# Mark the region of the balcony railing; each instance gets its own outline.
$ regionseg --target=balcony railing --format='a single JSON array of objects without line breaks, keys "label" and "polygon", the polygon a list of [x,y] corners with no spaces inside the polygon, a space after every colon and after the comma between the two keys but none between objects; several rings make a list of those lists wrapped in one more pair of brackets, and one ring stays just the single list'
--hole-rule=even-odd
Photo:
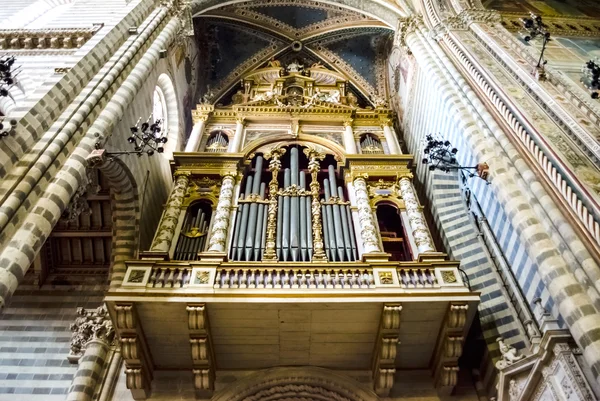
[{"label": "balcony railing", "polygon": [[297,263],[292,267],[283,263],[241,263],[237,262],[213,263],[205,263],[201,261],[181,262],[170,262],[146,260],[129,261],[122,289],[159,291],[164,290],[191,292],[212,292],[238,290],[250,291],[257,290],[292,291],[297,290],[320,291],[332,291],[369,292],[379,289],[398,289],[410,291],[452,290],[469,291],[458,271],[458,262],[441,260],[432,262],[324,263],[316,266],[312,263]]}]

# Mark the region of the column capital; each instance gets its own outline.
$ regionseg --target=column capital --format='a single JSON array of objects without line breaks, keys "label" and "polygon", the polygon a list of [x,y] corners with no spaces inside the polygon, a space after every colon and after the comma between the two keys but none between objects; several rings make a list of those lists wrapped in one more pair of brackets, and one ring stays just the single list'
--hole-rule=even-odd
[{"label": "column capital", "polygon": [[405,50],[408,54],[412,54],[407,43],[406,40],[409,35],[415,32],[422,26],[424,26],[424,21],[422,15],[412,15],[406,18],[399,18],[398,23],[396,37],[395,41],[398,46]]},{"label": "column capital", "polygon": [[343,120],[343,126],[346,127],[352,127],[353,125],[354,119],[350,118]]},{"label": "column capital", "polygon": [[94,341],[99,342],[107,346],[111,344],[114,338],[115,332],[106,307],[104,304],[96,309],[85,309],[82,307],[77,308],[77,317],[70,327],[72,334],[70,346],[71,349],[68,358],[71,363],[77,362],[82,355],[88,343]]},{"label": "column capital", "polygon": [[380,125],[383,127],[390,127],[390,129],[393,125],[393,118],[385,117],[387,118],[381,118],[380,121]]},{"label": "column capital", "polygon": [[194,122],[206,122],[209,118],[210,117],[210,113],[208,114],[198,114],[196,118],[197,121]]},{"label": "column capital", "polygon": [[399,182],[405,180],[412,182],[412,180],[414,177],[414,175],[409,171],[405,171],[398,174],[398,180]]},{"label": "column capital", "polygon": [[246,120],[246,116],[240,115],[236,115],[235,119],[237,124],[245,125]]},{"label": "column capital", "polygon": [[177,178],[181,177],[185,177],[189,178],[191,176],[191,172],[187,170],[178,170],[174,173],[174,177]]}]

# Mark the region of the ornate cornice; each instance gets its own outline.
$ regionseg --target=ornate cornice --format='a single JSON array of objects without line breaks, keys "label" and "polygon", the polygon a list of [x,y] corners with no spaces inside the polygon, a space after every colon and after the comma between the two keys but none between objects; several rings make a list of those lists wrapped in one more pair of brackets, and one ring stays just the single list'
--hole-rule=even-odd
[{"label": "ornate cornice", "polygon": [[33,29],[16,29],[0,30],[0,50],[53,50],[76,49],[81,47],[105,24],[95,24],[90,28],[55,28]]}]

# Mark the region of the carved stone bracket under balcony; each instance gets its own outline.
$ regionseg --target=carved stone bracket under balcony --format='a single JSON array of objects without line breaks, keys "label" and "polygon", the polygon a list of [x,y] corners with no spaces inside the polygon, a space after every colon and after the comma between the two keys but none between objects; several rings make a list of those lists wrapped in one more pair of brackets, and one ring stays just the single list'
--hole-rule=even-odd
[{"label": "carved stone bracket under balcony", "polygon": [[191,304],[186,307],[188,315],[188,327],[190,334],[190,342],[193,367],[194,386],[198,397],[210,397],[214,389],[215,367],[209,328],[208,321],[208,317],[205,304]]},{"label": "carved stone bracket under balcony", "polygon": [[126,383],[127,388],[131,390],[132,395],[135,400],[146,400],[150,395],[150,387],[153,376],[152,366],[153,366],[143,331],[138,321],[133,303],[118,303],[113,306],[113,319],[118,333],[122,356],[125,363]]},{"label": "carved stone bracket under balcony", "polygon": [[81,47],[105,24],[95,24],[90,28],[55,28],[33,29],[4,29],[0,30],[0,50],[45,50],[76,49]]},{"label": "carved stone bracket under balcony", "polygon": [[462,354],[465,337],[465,329],[468,316],[468,305],[463,303],[451,303],[448,308],[447,314],[438,339],[438,343],[436,347],[434,365],[434,375],[436,386],[440,395],[447,395],[451,394],[457,382],[459,368],[458,367],[458,360]]},{"label": "carved stone bracket under balcony", "polygon": [[398,304],[387,304],[383,306],[382,317],[377,341],[376,343],[373,361],[373,371],[374,389],[378,396],[387,397],[394,383],[394,376],[396,372],[395,363],[396,356],[399,343],[400,317],[402,306]]}]

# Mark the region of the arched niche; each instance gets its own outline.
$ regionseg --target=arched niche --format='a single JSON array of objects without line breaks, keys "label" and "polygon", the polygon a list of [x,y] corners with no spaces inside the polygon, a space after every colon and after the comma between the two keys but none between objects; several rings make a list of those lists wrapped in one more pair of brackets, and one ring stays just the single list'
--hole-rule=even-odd
[{"label": "arched niche", "polygon": [[[167,130],[167,142],[164,147],[164,151],[163,156],[170,160],[174,151],[179,151],[180,128],[179,123],[179,115],[176,92],[172,80],[166,73],[162,73],[158,78],[153,94],[153,111],[154,119],[164,119],[163,130]],[[160,117],[156,115],[156,113],[160,113]]]},{"label": "arched niche", "polygon": [[276,136],[258,139],[250,143],[244,147],[243,152],[247,158],[258,152],[264,152],[274,147],[283,147],[293,145],[304,146],[312,148],[326,154],[332,154],[338,162],[345,160],[345,152],[343,148],[335,143],[329,140],[305,134],[301,134],[296,138],[291,140]]},{"label": "arched niche", "polygon": [[395,202],[386,200],[375,203],[375,212],[377,219],[384,252],[390,253],[392,255],[390,260],[395,261],[412,261],[413,259],[411,247],[408,234],[406,230],[407,229],[402,218],[400,205]]},{"label": "arched niche", "polygon": [[302,394],[302,399],[306,401],[375,401],[379,400],[378,396],[364,385],[348,377],[323,368],[309,367],[284,367],[269,369],[257,372],[237,381],[215,394],[211,400],[216,401],[260,401],[264,399],[271,401],[297,400],[298,394]]}]

